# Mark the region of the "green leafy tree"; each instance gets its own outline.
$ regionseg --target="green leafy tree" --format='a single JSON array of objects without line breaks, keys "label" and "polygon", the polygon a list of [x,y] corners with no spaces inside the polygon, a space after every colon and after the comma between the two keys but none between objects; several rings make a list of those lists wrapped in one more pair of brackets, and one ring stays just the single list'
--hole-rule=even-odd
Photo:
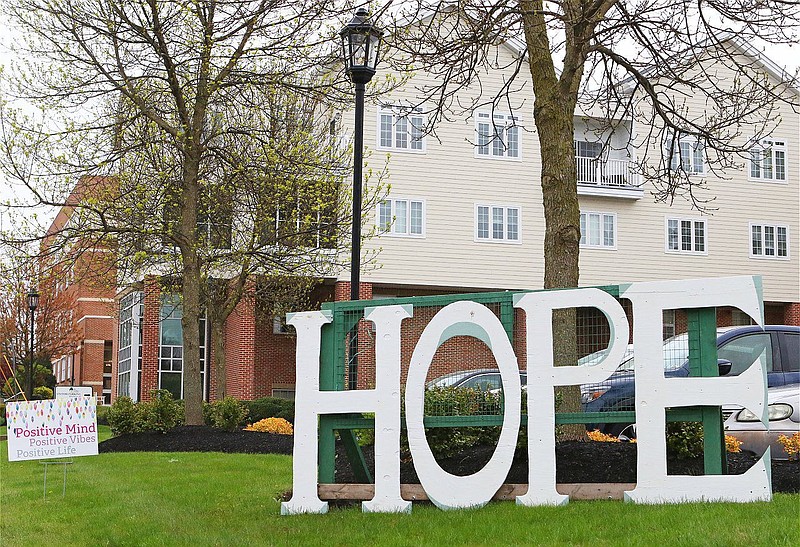
[{"label": "green leafy tree", "polygon": [[202,424],[202,394],[198,332],[205,305],[215,326],[223,322],[258,276],[272,278],[321,275],[337,268],[350,214],[340,186],[349,155],[328,133],[326,124],[312,123],[336,107],[342,76],[321,74],[319,67],[330,65],[330,38],[347,16],[338,2],[267,2],[263,0],[177,1],[150,0],[77,2],[70,0],[15,0],[6,6],[6,13],[22,32],[30,65],[12,77],[15,93],[35,101],[46,112],[47,120],[38,122],[6,107],[3,120],[5,172],[27,186],[37,204],[61,206],[79,178],[79,192],[73,192],[72,214],[66,226],[50,238],[50,245],[89,247],[100,243],[116,251],[116,272],[122,284],[152,273],[181,295],[183,342],[183,391],[187,424]]}]

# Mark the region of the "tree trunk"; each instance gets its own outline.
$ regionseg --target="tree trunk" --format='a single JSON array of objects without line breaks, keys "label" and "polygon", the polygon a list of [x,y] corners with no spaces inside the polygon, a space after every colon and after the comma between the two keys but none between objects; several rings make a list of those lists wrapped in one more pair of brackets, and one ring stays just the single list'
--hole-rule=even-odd
[{"label": "tree trunk", "polygon": [[226,370],[224,330],[224,320],[220,320],[215,316],[218,314],[212,314],[211,337],[211,343],[216,382],[215,399],[220,400],[224,398],[226,394]]},{"label": "tree trunk", "polygon": [[[561,79],[557,79],[550,52],[541,0],[521,2],[531,75],[535,94],[534,115],[540,143],[542,167],[541,179],[545,220],[544,257],[544,289],[578,287],[579,271],[580,213],[577,193],[577,178],[573,147],[574,133],[574,114],[577,101],[577,85],[573,85],[575,77],[580,83],[580,70],[569,79],[565,79],[570,65],[565,60],[565,69]],[[574,309],[556,311],[553,315],[554,361],[556,366],[574,365],[577,359],[576,314]],[[556,389],[562,395],[561,412],[581,412],[579,386],[566,386]],[[585,440],[585,428],[581,423],[560,428],[559,440]]]}]

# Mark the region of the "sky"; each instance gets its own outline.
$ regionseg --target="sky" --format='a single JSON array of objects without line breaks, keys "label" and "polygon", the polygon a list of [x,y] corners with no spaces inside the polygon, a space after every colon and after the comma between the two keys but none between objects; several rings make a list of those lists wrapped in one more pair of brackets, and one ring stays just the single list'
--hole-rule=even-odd
[{"label": "sky", "polygon": [[[778,65],[793,74],[800,68],[800,44],[778,46],[766,44],[752,44]],[[0,21],[0,66],[8,67],[15,60],[10,47],[18,35],[7,21]],[[15,194],[24,192],[24,188],[11,183],[0,174],[0,203],[13,198]],[[55,214],[54,210],[42,210],[38,214],[44,224],[48,224]],[[0,230],[8,227],[8,214],[0,206]],[[0,73],[0,96],[4,96],[2,91],[6,88]]]}]

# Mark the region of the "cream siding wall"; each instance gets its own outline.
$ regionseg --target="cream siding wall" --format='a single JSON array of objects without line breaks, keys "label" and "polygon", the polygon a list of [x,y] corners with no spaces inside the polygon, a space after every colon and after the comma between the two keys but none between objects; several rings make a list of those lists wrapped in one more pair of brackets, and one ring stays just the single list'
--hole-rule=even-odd
[{"label": "cream siding wall", "polygon": [[[441,123],[437,128],[437,137],[429,135],[425,153],[377,150],[378,113],[376,104],[368,105],[365,117],[365,142],[370,151],[368,166],[378,171],[388,160],[390,192],[388,197],[423,199],[425,204],[425,237],[417,238],[384,235],[365,242],[365,249],[381,250],[371,270],[366,267],[361,279],[376,283],[481,288],[510,288],[519,289],[541,287],[543,280],[542,246],[544,223],[539,175],[540,167],[537,135],[533,130],[531,85],[527,83],[526,90],[513,96],[513,114],[522,118],[524,129],[520,131],[521,159],[475,158],[475,119],[466,113],[461,120]],[[521,243],[492,243],[475,241],[475,208],[477,204],[515,206],[520,208]],[[394,93],[380,98],[382,103],[409,104],[418,100],[411,91]],[[483,78],[483,98],[488,97],[503,84],[500,72]],[[405,87],[406,91],[427,83],[424,74],[417,74]],[[364,224],[376,222],[374,210]],[[508,51],[502,46],[498,54],[508,56]],[[498,107],[497,113],[509,113]]]},{"label": "cream siding wall", "polygon": [[[388,160],[390,197],[420,199],[425,203],[425,237],[411,238],[384,235],[365,242],[365,249],[381,250],[371,267],[365,267],[362,280],[380,284],[463,288],[512,289],[541,288],[543,277],[543,246],[544,222],[540,181],[539,143],[532,116],[533,98],[529,81],[524,90],[513,95],[515,114],[522,117],[521,160],[476,158],[474,152],[475,120],[466,113],[463,120],[441,123],[436,130],[440,141],[428,135],[426,153],[377,151],[377,104],[368,105],[365,120],[365,142],[369,150],[368,167],[378,171]],[[708,215],[700,213],[679,197],[671,206],[654,202],[651,185],[644,185],[644,198],[637,200],[606,197],[580,196],[581,210],[616,213],[617,229],[616,250],[582,248],[580,263],[581,285],[599,285],[607,283],[736,275],[762,275],[765,301],[800,302],[800,115],[781,105],[780,123],[772,135],[787,142],[787,183],[767,183],[748,180],[749,167],[743,158],[740,168],[724,173],[725,179],[707,175],[704,197],[713,198]],[[475,242],[475,208],[476,204],[511,205],[521,207],[521,244]],[[684,255],[665,252],[666,222],[666,218],[705,218],[707,234],[706,255]],[[789,260],[750,258],[750,222],[786,225],[789,229]],[[402,91],[379,97],[383,103],[414,103],[414,87],[426,83],[425,75],[417,73]],[[502,85],[502,74],[496,72],[483,78],[483,97],[487,98]],[[701,113],[705,106],[699,99],[687,100],[687,106]],[[345,125],[352,125],[352,113],[344,116]],[[643,150],[633,150],[633,157],[644,157]],[[374,210],[364,224],[375,223]],[[506,57],[511,53],[501,46],[499,54]],[[651,151],[648,156],[653,162],[659,156]],[[340,279],[348,279],[349,272],[342,272]],[[614,148],[621,147],[615,136]]]}]

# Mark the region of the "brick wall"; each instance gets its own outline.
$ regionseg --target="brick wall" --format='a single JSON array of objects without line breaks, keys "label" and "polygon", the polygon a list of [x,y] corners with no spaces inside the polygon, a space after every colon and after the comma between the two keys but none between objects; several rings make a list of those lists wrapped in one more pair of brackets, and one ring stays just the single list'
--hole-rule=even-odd
[{"label": "brick wall", "polygon": [[150,400],[150,390],[158,389],[159,348],[160,336],[160,319],[161,291],[158,278],[154,276],[146,276],[144,283],[144,303],[142,329],[142,345],[140,349],[142,358],[142,367],[140,391],[141,400]]},{"label": "brick wall", "polygon": [[255,378],[256,332],[256,325],[254,304],[252,298],[243,298],[238,304],[226,321],[225,330],[226,386],[226,393],[239,399],[249,400],[254,398],[255,391],[254,382]]},{"label": "brick wall", "polygon": [[800,303],[787,303],[784,308],[783,324],[798,326],[800,326]]}]

